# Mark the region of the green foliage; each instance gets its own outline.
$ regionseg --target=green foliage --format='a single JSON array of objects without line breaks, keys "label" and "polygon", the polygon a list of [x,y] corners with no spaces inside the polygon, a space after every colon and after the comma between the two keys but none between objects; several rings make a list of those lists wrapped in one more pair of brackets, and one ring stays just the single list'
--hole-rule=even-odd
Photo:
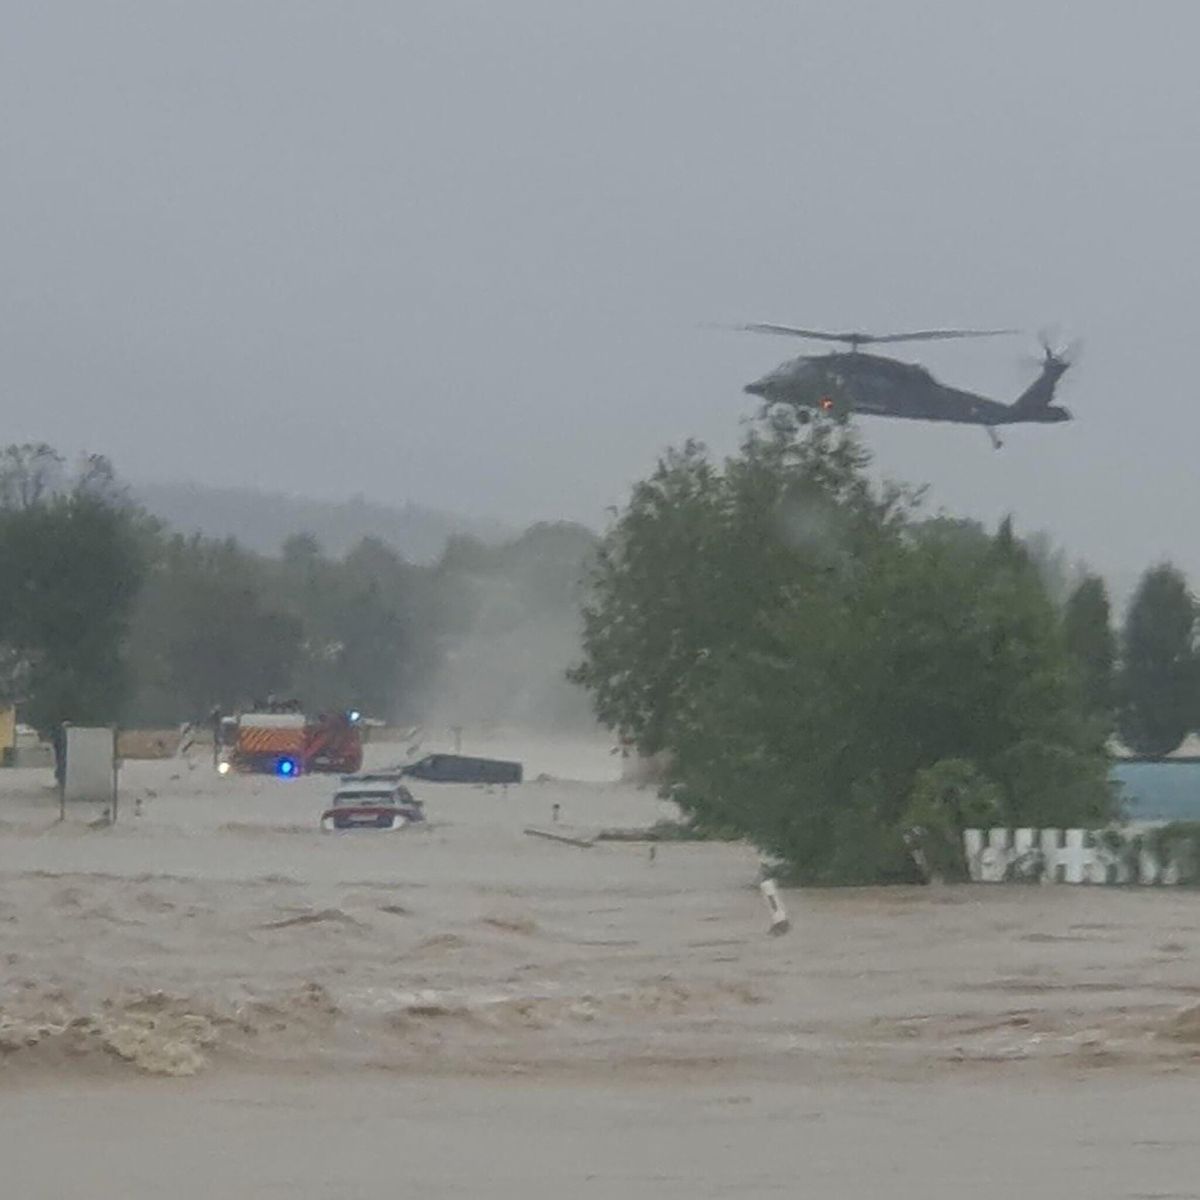
[{"label": "green foliage", "polygon": [[584,609],[585,661],[572,671],[571,678],[591,690],[597,714],[604,723],[636,741],[641,752],[652,755],[668,745],[688,677],[710,644],[720,640],[718,624],[739,619],[725,579],[718,574],[714,539],[720,534],[723,519],[720,480],[700,444],[689,441],[681,451],[670,450],[649,480],[638,484],[618,526],[601,547],[595,577],[595,596]]},{"label": "green foliage", "polygon": [[101,725],[116,720],[128,693],[129,676],[123,651],[126,632],[142,574],[139,515],[122,503],[108,464],[100,458],[86,459],[73,479],[68,479],[58,456],[44,446],[7,447],[0,455],[0,661],[4,666],[3,691],[21,704],[23,719],[47,734],[64,721]]},{"label": "green foliage", "polygon": [[1063,616],[1064,638],[1079,677],[1084,702],[1088,710],[1107,724],[1112,721],[1115,700],[1114,683],[1116,648],[1109,601],[1104,581],[1098,575],[1086,575],[1068,597]]},{"label": "green foliage", "polygon": [[921,852],[930,872],[946,879],[962,880],[968,876],[962,832],[969,828],[987,829],[994,826],[1002,819],[1005,809],[1004,794],[996,783],[982,775],[974,763],[961,759],[944,759],[930,767],[917,770],[908,806],[901,820],[910,844]]},{"label": "green foliage", "polygon": [[1200,885],[1200,821],[1176,821],[1147,831],[1145,838],[1146,847],[1164,869],[1170,864],[1176,869],[1179,884],[1194,886]]},{"label": "green foliage", "polygon": [[1056,611],[1034,564],[1007,522],[994,538],[959,522],[915,520],[916,492],[870,485],[866,455],[851,432],[818,420],[805,435],[785,417],[751,430],[739,454],[717,469],[695,443],[666,457],[634,496],[603,544],[591,600],[585,609],[584,658],[572,676],[591,691],[599,717],[645,751],[671,750],[670,790],[689,814],[708,824],[736,827],[806,880],[850,883],[913,877],[913,865],[902,837],[918,774],[946,760],[965,760],[1000,790],[1004,819],[1029,824],[1100,823],[1112,812],[1101,733],[1086,717]]},{"label": "green foliage", "polygon": [[1200,665],[1195,642],[1196,607],[1183,574],[1167,562],[1146,571],[1132,600],[1122,633],[1122,659],[1119,683],[1120,705],[1118,727],[1123,742],[1138,754],[1160,758],[1177,748],[1200,716]]}]

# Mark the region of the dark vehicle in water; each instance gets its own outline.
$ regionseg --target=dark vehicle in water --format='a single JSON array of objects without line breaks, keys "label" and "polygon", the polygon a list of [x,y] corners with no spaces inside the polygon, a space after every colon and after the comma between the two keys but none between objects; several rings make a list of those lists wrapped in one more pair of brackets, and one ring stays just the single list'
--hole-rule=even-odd
[{"label": "dark vehicle in water", "polygon": [[433,782],[504,784],[521,783],[523,775],[522,763],[444,753],[431,754],[404,768],[403,775]]},{"label": "dark vehicle in water", "polygon": [[331,805],[322,815],[320,823],[323,830],[370,829],[396,830],[425,821],[423,806],[400,780],[396,773],[344,776]]}]

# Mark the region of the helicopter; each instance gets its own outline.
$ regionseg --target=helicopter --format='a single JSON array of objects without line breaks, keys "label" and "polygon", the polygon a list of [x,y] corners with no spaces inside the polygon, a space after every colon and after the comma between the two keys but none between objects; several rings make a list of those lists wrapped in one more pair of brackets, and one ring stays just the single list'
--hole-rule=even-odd
[{"label": "helicopter", "polygon": [[1003,445],[995,427],[1022,423],[1055,424],[1073,419],[1069,410],[1053,403],[1055,388],[1071,362],[1064,354],[1055,352],[1044,337],[1040,374],[1013,402],[1008,404],[939,383],[923,366],[861,351],[862,346],[908,342],[999,336],[1019,332],[1015,330],[932,329],[905,333],[873,334],[860,332],[834,333],[763,323],[736,327],[745,331],[775,334],[847,345],[850,350],[790,359],[743,390],[762,399],[766,405],[784,404],[794,407],[803,420],[810,420],[813,413],[824,412],[844,421],[853,413],[983,426],[996,450]]}]

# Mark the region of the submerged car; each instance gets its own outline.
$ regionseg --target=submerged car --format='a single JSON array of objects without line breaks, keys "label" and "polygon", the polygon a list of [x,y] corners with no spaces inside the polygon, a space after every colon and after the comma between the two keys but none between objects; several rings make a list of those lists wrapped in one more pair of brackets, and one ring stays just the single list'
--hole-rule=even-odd
[{"label": "submerged car", "polygon": [[491,784],[517,784],[522,782],[523,771],[522,764],[517,762],[444,753],[435,753],[427,756],[403,769],[405,775],[431,782],[475,783]]},{"label": "submerged car", "polygon": [[322,830],[369,829],[395,830],[425,821],[423,806],[393,774],[369,775],[343,777],[332,803],[321,816]]}]

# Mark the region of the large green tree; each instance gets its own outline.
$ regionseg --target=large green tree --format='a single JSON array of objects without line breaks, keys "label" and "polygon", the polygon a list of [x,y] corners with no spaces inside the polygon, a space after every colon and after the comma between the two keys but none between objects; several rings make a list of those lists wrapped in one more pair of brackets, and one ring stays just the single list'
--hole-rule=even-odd
[{"label": "large green tree", "polygon": [[695,444],[667,457],[634,496],[605,541],[585,617],[584,658],[573,677],[591,691],[600,718],[648,752],[669,751],[671,792],[700,822],[741,831],[811,880],[848,881],[907,877],[913,869],[903,840],[918,774],[946,760],[964,761],[1004,799],[1005,819],[1022,824],[1093,824],[1111,812],[1104,754],[1094,724],[1087,720],[1057,614],[1036,567],[1007,524],[993,537],[960,522],[917,522],[914,492],[871,484],[866,454],[852,433],[820,421],[804,432],[779,415],[751,432],[739,454],[717,468]]},{"label": "large green tree", "polygon": [[125,654],[125,639],[143,570],[141,518],[125,500],[106,459],[89,457],[72,476],[50,447],[12,445],[0,454],[0,659],[5,667],[4,690],[20,703],[23,719],[48,735],[64,722],[104,724],[116,721],[128,696],[130,680]]},{"label": "large green tree", "polygon": [[1121,648],[1119,734],[1128,747],[1140,754],[1158,758],[1176,749],[1200,717],[1200,665],[1196,645],[1196,605],[1182,573],[1168,562],[1146,570],[1131,602],[1122,631]]}]

